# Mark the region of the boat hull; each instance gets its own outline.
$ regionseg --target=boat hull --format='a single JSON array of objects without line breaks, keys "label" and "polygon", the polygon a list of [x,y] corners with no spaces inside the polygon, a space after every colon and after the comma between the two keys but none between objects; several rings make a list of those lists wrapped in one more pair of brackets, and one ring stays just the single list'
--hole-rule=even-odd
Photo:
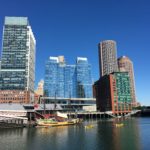
[{"label": "boat hull", "polygon": [[37,126],[51,127],[59,126],[63,126],[74,125],[82,122],[78,119],[73,119],[70,121],[61,121],[63,122],[54,121],[48,120],[50,121],[46,120],[47,121],[41,120],[37,121]]},{"label": "boat hull", "polygon": [[53,127],[58,126],[64,126],[77,124],[74,122],[58,122],[56,123],[39,123],[36,125],[41,126],[49,126]]}]

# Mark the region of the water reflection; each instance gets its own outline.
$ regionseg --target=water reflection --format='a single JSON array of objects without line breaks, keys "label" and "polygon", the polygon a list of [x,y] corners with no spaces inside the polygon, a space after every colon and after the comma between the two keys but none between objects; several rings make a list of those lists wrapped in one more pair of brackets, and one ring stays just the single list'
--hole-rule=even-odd
[{"label": "water reflection", "polygon": [[[126,120],[113,120],[101,122],[101,125],[98,126],[98,131],[102,133],[98,134],[99,137],[100,135],[99,141],[102,148],[102,149],[118,150],[139,150],[141,149],[139,133],[138,122],[138,120],[134,119],[128,119]],[[122,127],[116,127],[116,123],[119,123],[117,122],[122,123],[125,125]]]},{"label": "water reflection", "polygon": [[20,129],[0,129],[0,150],[7,150],[11,149],[14,150],[25,149],[26,145],[26,131],[28,130]]},{"label": "water reflection", "polygon": [[[0,129],[0,145],[1,145],[0,149],[3,150],[31,150],[35,149],[40,150],[50,150],[48,149],[57,150],[112,150],[138,150],[142,149],[140,144],[141,138],[139,132],[140,129],[142,133],[142,128],[139,129],[139,124],[141,124],[141,120],[139,123],[139,119],[126,119],[128,120],[124,120],[120,121],[123,122],[125,126],[118,128],[114,125],[119,121],[117,120],[107,120],[88,121],[81,125],[77,126],[69,126],[49,128],[34,128],[26,129],[28,128],[20,129],[6,129],[4,130]],[[86,130],[83,126],[88,124],[93,124],[94,128]]]}]

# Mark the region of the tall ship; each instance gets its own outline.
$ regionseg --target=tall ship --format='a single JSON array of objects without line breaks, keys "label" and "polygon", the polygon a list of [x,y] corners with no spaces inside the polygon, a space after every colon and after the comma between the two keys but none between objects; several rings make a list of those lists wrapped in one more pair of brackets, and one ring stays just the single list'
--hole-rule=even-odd
[{"label": "tall ship", "polygon": [[78,124],[82,122],[82,119],[78,118],[72,119],[73,118],[68,118],[67,114],[58,112],[53,116],[48,118],[42,119],[37,119],[36,122],[37,126],[52,127],[58,126],[62,126],[73,125]]}]

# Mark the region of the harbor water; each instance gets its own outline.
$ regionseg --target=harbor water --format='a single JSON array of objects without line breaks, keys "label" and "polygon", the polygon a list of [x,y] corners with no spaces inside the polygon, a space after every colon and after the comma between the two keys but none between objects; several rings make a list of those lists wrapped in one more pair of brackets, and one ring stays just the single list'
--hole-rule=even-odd
[{"label": "harbor water", "polygon": [[[128,118],[130,119],[118,120],[111,119],[103,120],[87,120],[83,123],[79,125],[67,126],[56,127],[48,128],[27,128],[5,129],[0,129],[0,150],[150,150],[150,118]],[[122,122],[123,126],[118,127],[115,125]],[[92,125],[92,128],[84,128],[88,125]]]}]

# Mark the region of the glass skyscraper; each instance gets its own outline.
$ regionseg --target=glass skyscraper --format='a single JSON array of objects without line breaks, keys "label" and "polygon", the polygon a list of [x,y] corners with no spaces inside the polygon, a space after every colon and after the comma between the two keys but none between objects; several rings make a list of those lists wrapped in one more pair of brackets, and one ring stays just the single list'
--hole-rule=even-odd
[{"label": "glass skyscraper", "polygon": [[77,59],[77,65],[76,63],[77,71],[77,96],[80,98],[90,98],[92,95],[92,86],[91,71],[91,66],[92,65],[88,64],[88,62],[87,58],[83,58],[79,57]]},{"label": "glass skyscraper", "polygon": [[29,26],[28,18],[26,17],[5,17],[4,25],[3,29],[2,46],[1,62],[0,77],[0,103],[29,103],[34,101],[34,91],[35,69],[35,47],[36,43],[30,24]]},{"label": "glass skyscraper", "polygon": [[3,31],[2,50],[1,61],[0,82],[0,90],[25,90],[34,92],[35,66],[35,46],[36,42],[30,25],[29,26],[28,18],[26,17],[5,17],[5,19]]},{"label": "glass skyscraper", "polygon": [[48,61],[46,62],[45,77],[44,86],[45,96],[50,97],[69,98],[91,98],[93,97],[92,92],[92,87],[91,70],[91,66],[88,62],[87,58],[83,58],[79,57],[77,58],[76,65],[67,65],[65,61],[63,56],[58,56],[60,57],[50,57]]}]

